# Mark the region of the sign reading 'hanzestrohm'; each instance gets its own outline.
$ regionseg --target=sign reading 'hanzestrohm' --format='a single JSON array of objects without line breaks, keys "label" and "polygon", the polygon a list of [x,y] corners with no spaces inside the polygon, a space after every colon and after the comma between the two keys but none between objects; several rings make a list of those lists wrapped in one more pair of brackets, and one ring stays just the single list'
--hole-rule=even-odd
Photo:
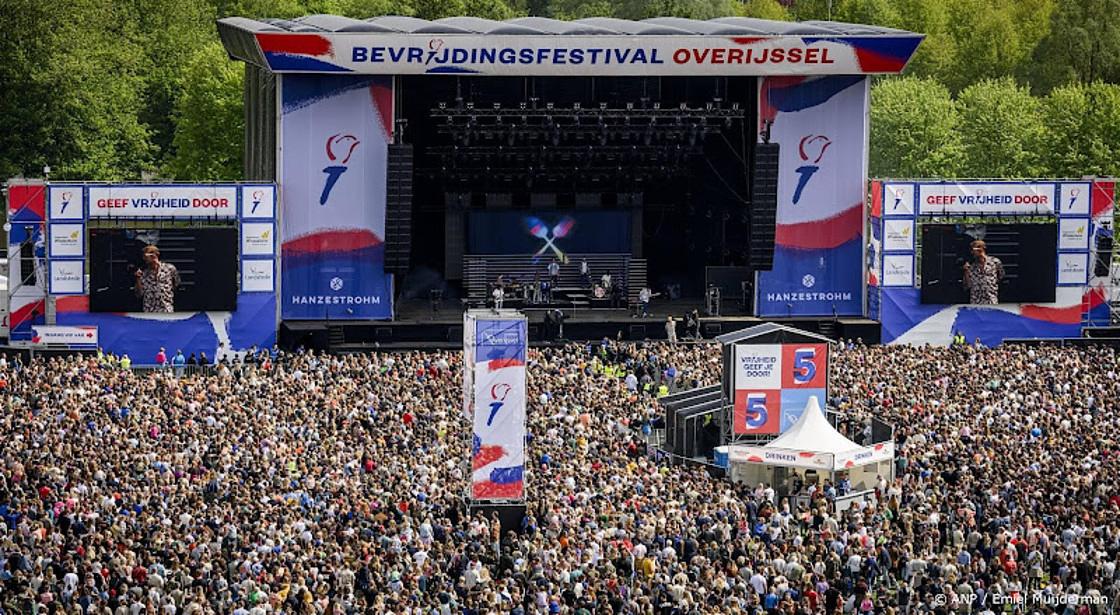
[{"label": "sign reading 'hanzestrohm'", "polygon": [[235,218],[237,211],[237,186],[186,186],[135,185],[131,186],[90,186],[89,191],[89,218],[102,218],[205,217]]}]

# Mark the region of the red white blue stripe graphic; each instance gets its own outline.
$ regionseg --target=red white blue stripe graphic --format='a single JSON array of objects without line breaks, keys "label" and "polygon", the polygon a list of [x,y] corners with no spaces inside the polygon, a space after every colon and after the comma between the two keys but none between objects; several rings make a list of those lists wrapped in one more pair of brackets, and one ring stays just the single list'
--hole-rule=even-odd
[{"label": "red white blue stripe graphic", "polygon": [[525,319],[476,320],[474,332],[472,393],[473,399],[472,480],[472,499],[477,500],[518,500],[524,498],[524,479],[526,420],[526,368],[525,363],[527,326]]}]

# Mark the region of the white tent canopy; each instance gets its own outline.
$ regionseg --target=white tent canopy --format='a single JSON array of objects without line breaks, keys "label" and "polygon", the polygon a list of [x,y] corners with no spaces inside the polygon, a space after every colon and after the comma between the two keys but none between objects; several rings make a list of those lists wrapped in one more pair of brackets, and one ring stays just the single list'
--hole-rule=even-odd
[{"label": "white tent canopy", "polygon": [[858,445],[841,434],[827,421],[817,399],[814,395],[809,400],[804,411],[796,423],[777,438],[764,446],[733,445],[726,447],[729,463],[741,462],[762,464],[772,466],[805,468],[829,471],[840,471],[892,459],[894,455],[894,442],[886,442],[867,447]]}]

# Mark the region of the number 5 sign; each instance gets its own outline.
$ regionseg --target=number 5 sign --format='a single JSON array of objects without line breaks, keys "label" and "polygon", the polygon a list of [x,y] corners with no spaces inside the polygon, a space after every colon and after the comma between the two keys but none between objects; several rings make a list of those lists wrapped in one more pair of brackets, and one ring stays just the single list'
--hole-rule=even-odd
[{"label": "number 5 sign", "polygon": [[827,377],[827,346],[823,344],[788,344],[782,346],[782,389],[817,389],[826,387]]},{"label": "number 5 sign", "polygon": [[780,406],[781,396],[778,390],[739,390],[735,392],[734,417],[734,432],[741,434],[777,434],[780,427]]}]

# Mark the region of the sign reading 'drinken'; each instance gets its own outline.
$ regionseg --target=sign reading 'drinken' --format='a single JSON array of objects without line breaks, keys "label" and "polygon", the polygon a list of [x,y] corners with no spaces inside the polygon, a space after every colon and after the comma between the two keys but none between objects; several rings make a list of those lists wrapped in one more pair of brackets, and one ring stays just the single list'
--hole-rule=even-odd
[{"label": "sign reading 'drinken'", "polygon": [[235,218],[237,213],[237,188],[232,185],[119,185],[115,186],[90,186],[89,191],[89,218],[131,218],[212,217]]}]

